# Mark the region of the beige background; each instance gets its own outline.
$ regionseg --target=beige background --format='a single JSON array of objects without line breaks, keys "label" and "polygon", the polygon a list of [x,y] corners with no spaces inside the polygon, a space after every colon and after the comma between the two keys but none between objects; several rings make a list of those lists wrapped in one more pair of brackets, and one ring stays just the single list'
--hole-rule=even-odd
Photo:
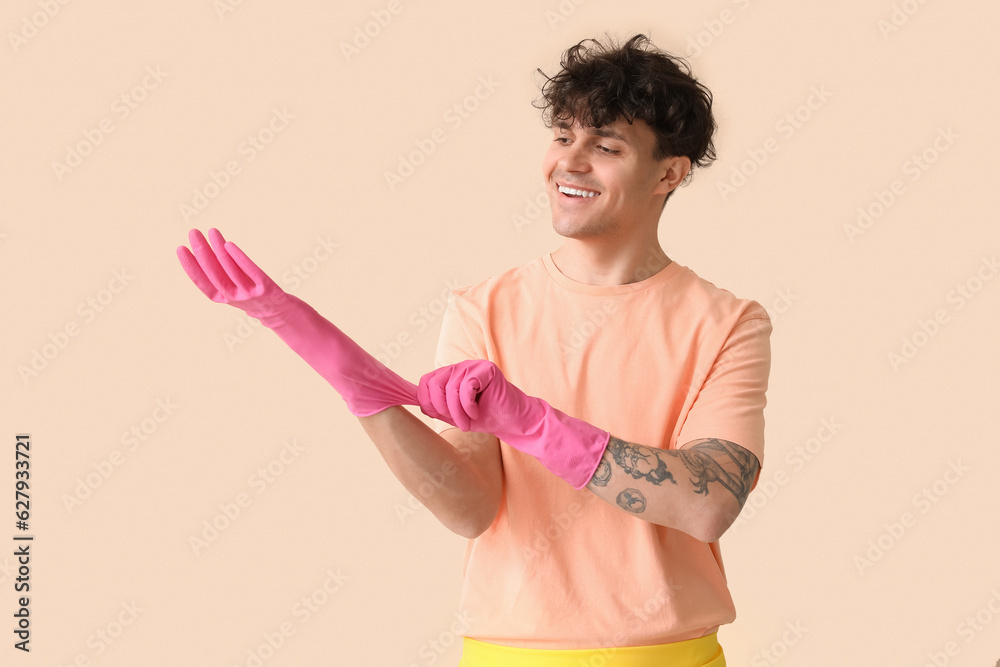
[{"label": "beige background", "polygon": [[[732,665],[993,665],[1000,656],[996,416],[1000,232],[997,227],[997,3],[889,0],[824,4],[769,1],[492,3],[367,2],[337,4],[210,0],[162,3],[7,0],[0,11],[0,90],[2,349],[3,517],[0,580],[4,665],[256,665],[344,665],[456,665],[455,623],[464,542],[409,501],[337,394],[268,332],[246,329],[236,310],[208,302],[186,279],[173,254],[189,228],[217,226],[281,282],[412,381],[430,368],[444,294],[557,248],[541,189],[540,162],[548,137],[534,108],[538,66],[552,72],[563,49],[589,35],[648,33],[660,47],[685,54],[717,99],[719,160],[672,199],[659,235],[669,255],[717,284],[770,307],[775,326],[764,473],[741,522],[722,541],[739,618],[719,633]],[[19,431],[32,435],[32,653],[13,650],[13,439]],[[444,140],[394,189],[384,177],[437,129]],[[213,522],[226,528],[197,550],[190,543]],[[197,192],[213,195],[206,208],[184,216]],[[859,206],[875,215],[858,225]]]}]

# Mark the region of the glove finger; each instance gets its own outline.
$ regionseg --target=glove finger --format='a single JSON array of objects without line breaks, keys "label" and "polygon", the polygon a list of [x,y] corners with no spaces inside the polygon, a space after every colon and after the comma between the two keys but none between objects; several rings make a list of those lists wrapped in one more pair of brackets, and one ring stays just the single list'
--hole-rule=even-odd
[{"label": "glove finger", "polygon": [[228,276],[239,289],[245,292],[251,290],[253,286],[253,281],[233,259],[225,246],[226,241],[220,231],[214,227],[209,230],[209,239],[214,252],[221,265]]},{"label": "glove finger", "polygon": [[489,432],[494,433],[505,421],[503,412],[506,408],[506,395],[502,391],[505,385],[498,367],[492,362],[476,364],[475,371],[477,382],[478,392],[476,399],[481,411],[480,416],[481,425]]},{"label": "glove finger", "polygon": [[480,415],[480,406],[477,401],[481,386],[479,378],[474,375],[467,375],[463,380],[459,389],[459,397],[465,413],[473,420],[478,420]]},{"label": "glove finger", "polygon": [[273,280],[262,270],[232,241],[225,241],[225,248],[238,266],[253,283],[258,286],[266,286],[273,283]]},{"label": "glove finger", "polygon": [[447,412],[447,405],[441,380],[443,369],[436,369],[421,377],[418,387],[418,400],[424,413],[433,418],[455,425]]},{"label": "glove finger", "polygon": [[186,246],[179,246],[177,249],[177,255],[183,269],[190,279],[199,289],[203,293],[211,300],[216,301],[220,295],[219,291],[204,273],[196,258]]},{"label": "glove finger", "polygon": [[483,395],[492,387],[498,386],[495,380],[498,369],[496,365],[491,362],[477,360],[470,363],[468,370],[469,376],[464,386],[466,393],[463,398],[467,404],[474,403],[475,409],[474,419],[480,419],[483,415],[483,411],[492,412],[495,408],[495,392],[490,392],[484,400]]},{"label": "glove finger", "polygon": [[209,244],[200,231],[192,228],[189,233],[189,240],[193,253],[206,276],[222,295],[227,296],[234,293],[236,286],[226,273]]},{"label": "glove finger", "polygon": [[471,430],[471,420],[462,399],[462,385],[466,376],[465,369],[461,369],[456,372],[451,373],[445,389],[445,396],[447,403],[448,411],[458,428],[467,432]]},{"label": "glove finger", "polygon": [[440,414],[433,402],[431,395],[431,388],[429,382],[431,378],[431,373],[422,375],[418,382],[417,399],[422,412],[428,416],[435,419],[441,419]]}]

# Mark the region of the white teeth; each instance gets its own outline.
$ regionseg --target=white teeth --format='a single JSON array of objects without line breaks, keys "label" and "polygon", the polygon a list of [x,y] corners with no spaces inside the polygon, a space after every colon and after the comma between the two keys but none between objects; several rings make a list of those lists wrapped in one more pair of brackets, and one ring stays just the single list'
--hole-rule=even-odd
[{"label": "white teeth", "polygon": [[579,190],[570,188],[563,186],[558,186],[558,191],[562,193],[574,195],[584,197],[593,197],[600,193],[591,191]]}]

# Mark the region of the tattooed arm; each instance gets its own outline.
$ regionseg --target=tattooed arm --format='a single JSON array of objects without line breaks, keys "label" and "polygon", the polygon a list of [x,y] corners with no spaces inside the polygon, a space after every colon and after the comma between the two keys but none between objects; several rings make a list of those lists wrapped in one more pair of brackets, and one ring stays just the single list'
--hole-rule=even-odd
[{"label": "tattooed arm", "polygon": [[681,530],[705,542],[716,542],[735,520],[746,500],[760,467],[755,455],[735,443],[719,439],[705,439],[693,441],[676,450],[666,450],[627,442],[612,435],[604,455],[587,487],[600,498],[626,512],[644,520]]}]

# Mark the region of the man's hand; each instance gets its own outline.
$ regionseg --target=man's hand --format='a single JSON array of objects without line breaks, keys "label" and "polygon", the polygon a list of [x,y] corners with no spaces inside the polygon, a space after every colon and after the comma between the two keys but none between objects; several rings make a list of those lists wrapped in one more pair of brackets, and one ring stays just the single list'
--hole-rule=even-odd
[{"label": "man's hand", "polygon": [[579,490],[588,484],[609,441],[609,433],[555,409],[542,399],[529,396],[508,381],[494,363],[486,360],[468,360],[432,371],[421,378],[417,394],[419,403],[424,414],[451,424],[465,431],[477,431],[491,433],[511,446],[536,458],[551,471]]},{"label": "man's hand", "polygon": [[177,254],[183,268],[194,284],[212,301],[231,305],[258,319],[276,315],[281,305],[288,300],[288,295],[232,242],[226,241],[217,229],[209,229],[209,235],[213,248],[198,229],[192,229],[189,233],[190,250],[184,246],[178,247]]},{"label": "man's hand", "polygon": [[492,362],[484,360],[469,360],[437,369],[423,376],[418,387],[418,399],[425,414],[450,424],[466,432],[495,433],[508,421],[507,413],[523,415],[532,407],[526,395],[507,381],[498,367]]},{"label": "man's hand", "polygon": [[213,248],[198,230],[191,230],[189,237],[192,249],[181,246],[176,251],[183,268],[192,281],[212,301],[229,304],[260,320],[263,325],[272,330],[340,393],[354,416],[369,416],[394,405],[417,405],[417,387],[399,376],[379,362],[303,301],[285,292],[247,257],[234,243],[225,241],[220,232],[212,228],[209,233]]}]

